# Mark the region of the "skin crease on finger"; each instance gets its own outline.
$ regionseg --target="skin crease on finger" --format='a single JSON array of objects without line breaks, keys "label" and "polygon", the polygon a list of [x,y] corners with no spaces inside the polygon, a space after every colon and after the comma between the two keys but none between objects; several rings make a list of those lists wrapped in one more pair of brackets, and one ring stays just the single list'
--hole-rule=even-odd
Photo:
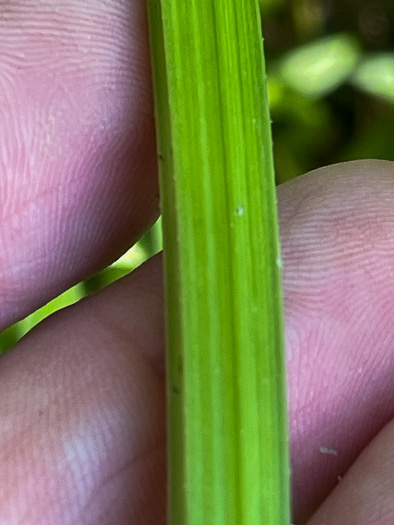
[{"label": "skin crease on finger", "polygon": [[141,0],[65,0],[61,2],[50,0],[3,0],[0,4],[0,245],[0,329],[23,317],[68,287],[110,263],[138,238],[158,216],[158,200],[153,111],[145,1]]},{"label": "skin crease on finger", "polygon": [[[278,188],[284,274],[288,384],[294,506],[293,524],[302,525],[316,512],[309,525],[333,525],[337,523],[387,525],[393,522],[392,490],[393,424],[388,424],[394,415],[393,352],[394,335],[391,328],[394,260],[394,164],[375,160],[337,165],[310,173]],[[120,282],[45,321],[0,362],[0,448],[2,472],[0,479],[0,524],[31,523],[69,525],[129,525],[133,523],[156,525],[165,523],[165,426],[161,273],[161,257],[157,257]],[[369,520],[362,520],[361,508]]]}]

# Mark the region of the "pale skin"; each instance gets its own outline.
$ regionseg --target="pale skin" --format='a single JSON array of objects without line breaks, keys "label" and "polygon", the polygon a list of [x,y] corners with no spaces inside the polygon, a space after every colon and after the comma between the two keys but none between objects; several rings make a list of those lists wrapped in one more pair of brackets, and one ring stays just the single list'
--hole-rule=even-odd
[{"label": "pale skin", "polygon": [[[114,260],[145,231],[158,215],[154,128],[144,1],[76,0],[54,1],[2,0],[0,7],[0,329],[4,329],[65,289]],[[387,525],[394,522],[394,421],[394,336],[392,325],[394,286],[394,164],[381,161],[362,161],[323,168],[278,188],[284,272],[288,380],[295,524]],[[10,353],[0,360],[0,523],[40,525],[120,525],[165,523],[165,430],[163,310],[160,254],[122,281],[43,322]]]}]

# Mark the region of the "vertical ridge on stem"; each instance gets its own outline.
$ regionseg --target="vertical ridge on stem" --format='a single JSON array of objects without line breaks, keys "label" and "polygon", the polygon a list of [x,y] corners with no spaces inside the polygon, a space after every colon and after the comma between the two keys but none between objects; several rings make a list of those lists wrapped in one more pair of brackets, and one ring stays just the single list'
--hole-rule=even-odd
[{"label": "vertical ridge on stem", "polygon": [[169,525],[225,525],[289,525],[289,475],[281,287],[280,282],[278,228],[270,124],[258,0],[188,0],[148,0],[155,91],[162,204],[166,292],[169,465]]}]

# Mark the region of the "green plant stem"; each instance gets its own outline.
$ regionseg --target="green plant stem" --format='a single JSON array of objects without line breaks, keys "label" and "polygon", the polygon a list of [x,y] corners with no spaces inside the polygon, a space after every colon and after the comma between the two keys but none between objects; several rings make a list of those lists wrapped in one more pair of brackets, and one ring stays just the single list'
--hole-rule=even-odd
[{"label": "green plant stem", "polygon": [[154,77],[162,201],[167,335],[167,380],[169,447],[169,525],[289,525],[289,475],[279,247],[271,136],[258,0],[148,0]]}]

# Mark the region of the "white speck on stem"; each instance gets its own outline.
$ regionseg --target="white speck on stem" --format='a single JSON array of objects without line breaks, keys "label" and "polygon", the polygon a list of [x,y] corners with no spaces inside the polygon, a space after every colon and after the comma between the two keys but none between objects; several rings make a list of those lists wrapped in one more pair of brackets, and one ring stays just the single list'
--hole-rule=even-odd
[{"label": "white speck on stem", "polygon": [[337,456],[337,450],[322,446],[322,447],[319,448],[320,452],[324,454],[334,455]]},{"label": "white speck on stem", "polygon": [[276,264],[278,267],[278,268],[282,269],[283,267],[283,262],[281,257],[278,257],[276,260]]},{"label": "white speck on stem", "polygon": [[244,214],[244,207],[241,205],[240,205],[236,207],[235,211],[236,215],[241,216]]}]

